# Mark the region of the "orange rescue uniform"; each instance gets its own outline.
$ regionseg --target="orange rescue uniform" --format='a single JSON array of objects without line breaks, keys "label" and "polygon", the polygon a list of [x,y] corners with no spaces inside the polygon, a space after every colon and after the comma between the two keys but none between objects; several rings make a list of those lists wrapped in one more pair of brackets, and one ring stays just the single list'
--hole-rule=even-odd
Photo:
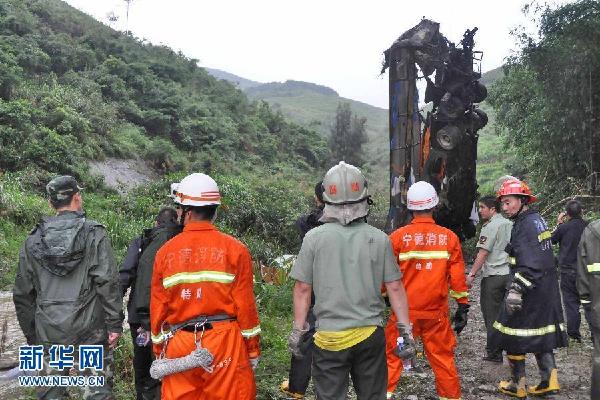
[{"label": "orange rescue uniform", "polygon": [[[213,373],[198,368],[166,376],[162,382],[162,399],[194,400],[201,399],[254,399],[256,395],[256,386],[250,360],[260,355],[259,335],[260,328],[253,290],[253,273],[250,253],[243,243],[230,236],[218,231],[211,223],[203,221],[186,223],[182,233],[167,242],[157,253],[152,276],[150,320],[154,353],[158,356],[162,352],[165,337],[161,329],[164,323],[166,327],[190,321],[199,316],[210,316],[226,314],[234,319],[230,321],[210,322],[212,328],[205,331],[200,343],[214,355]],[[188,355],[195,349],[194,332],[179,330],[167,342],[165,357],[176,358]]]},{"label": "orange rescue uniform", "polygon": [[[460,382],[454,359],[455,336],[448,317],[449,311],[448,296],[455,298],[458,303],[468,303],[468,297],[461,246],[458,238],[452,231],[436,224],[431,217],[416,216],[410,224],[400,228],[389,235],[403,275],[402,280],[407,293],[410,320],[413,325],[413,335],[422,339],[425,353],[435,375],[437,392],[441,399],[459,399],[461,395]],[[402,361],[393,353],[398,335],[396,325],[397,319],[393,312],[386,327],[386,351],[388,370],[388,397],[393,393],[400,378],[403,367]]]}]

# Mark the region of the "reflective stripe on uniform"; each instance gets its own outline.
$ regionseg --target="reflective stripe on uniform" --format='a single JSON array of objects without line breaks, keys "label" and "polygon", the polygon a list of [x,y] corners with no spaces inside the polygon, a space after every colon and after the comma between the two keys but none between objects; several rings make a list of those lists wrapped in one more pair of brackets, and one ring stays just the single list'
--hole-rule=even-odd
[{"label": "reflective stripe on uniform", "polygon": [[533,284],[519,273],[516,273],[515,275],[515,279],[519,280],[521,282],[527,286],[527,287],[531,287],[532,285]]},{"label": "reflective stripe on uniform", "polygon": [[510,360],[517,361],[521,361],[526,359],[525,355],[507,355],[507,358]]},{"label": "reflective stripe on uniform", "polygon": [[152,334],[151,336],[151,340],[153,343],[154,344],[158,344],[162,343],[165,339],[165,335],[162,333],[160,333],[157,335]]},{"label": "reflective stripe on uniform", "polygon": [[180,284],[186,283],[209,282],[226,283],[224,284],[232,283],[236,275],[219,271],[199,271],[197,272],[183,272],[172,275],[163,279],[163,287],[168,288]]},{"label": "reflective stripe on uniform", "polygon": [[412,259],[449,259],[450,255],[448,251],[407,251],[409,252],[400,253],[398,257],[400,261]]},{"label": "reflective stripe on uniform", "polygon": [[[556,325],[549,325],[544,327],[528,329],[512,328],[506,327],[497,321],[494,321],[493,327],[499,331],[507,335],[514,336],[526,337],[535,336],[540,336],[556,332]],[[565,331],[564,323],[560,323],[559,326],[561,331]]]},{"label": "reflective stripe on uniform", "polygon": [[583,304],[591,304],[591,301],[590,300],[586,300],[582,299],[579,301]]},{"label": "reflective stripe on uniform", "polygon": [[587,265],[587,268],[588,272],[600,272],[600,263],[595,263]]},{"label": "reflective stripe on uniform", "polygon": [[550,239],[551,237],[551,233],[548,231],[544,231],[538,235],[538,241],[541,242],[547,239]]},{"label": "reflective stripe on uniform", "polygon": [[457,292],[451,289],[449,292],[450,296],[455,299],[463,298],[468,296],[468,292]]},{"label": "reflective stripe on uniform", "polygon": [[244,330],[241,331],[244,338],[250,338],[258,335],[261,333],[261,329],[259,325],[258,325],[255,327],[250,329]]},{"label": "reflective stripe on uniform", "polygon": [[509,263],[512,265],[516,265],[516,258],[514,257],[509,257]]}]

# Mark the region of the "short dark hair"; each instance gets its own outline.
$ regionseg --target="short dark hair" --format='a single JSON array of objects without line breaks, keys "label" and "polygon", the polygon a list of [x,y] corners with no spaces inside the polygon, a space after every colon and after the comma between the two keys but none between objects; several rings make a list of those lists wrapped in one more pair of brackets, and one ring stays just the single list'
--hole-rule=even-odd
[{"label": "short dark hair", "polygon": [[320,202],[323,203],[324,203],[323,195],[324,191],[323,182],[321,179],[315,186],[315,190],[314,188],[315,195]]},{"label": "short dark hair", "polygon": [[175,209],[171,207],[163,207],[158,213],[155,219],[158,225],[164,225],[170,223],[176,223],[177,219],[177,213]]},{"label": "short dark hair", "polygon": [[49,200],[51,205],[55,210],[66,207],[70,205],[72,200],[75,193],[71,193],[73,194],[67,194],[63,196],[67,196],[66,197],[59,200],[54,198],[50,198]]},{"label": "short dark hair", "polygon": [[572,218],[581,218],[582,212],[582,207],[581,203],[577,200],[571,200],[566,203],[565,210],[568,216]]},{"label": "short dark hair", "polygon": [[487,207],[491,209],[495,209],[496,212],[500,212],[500,204],[496,197],[497,196],[487,195],[486,196],[482,196],[478,201],[478,202],[483,204]]},{"label": "short dark hair", "polygon": [[215,215],[218,205],[207,205],[209,206],[195,207],[188,207],[189,210],[195,215],[196,219],[205,220],[209,221],[213,219]]}]

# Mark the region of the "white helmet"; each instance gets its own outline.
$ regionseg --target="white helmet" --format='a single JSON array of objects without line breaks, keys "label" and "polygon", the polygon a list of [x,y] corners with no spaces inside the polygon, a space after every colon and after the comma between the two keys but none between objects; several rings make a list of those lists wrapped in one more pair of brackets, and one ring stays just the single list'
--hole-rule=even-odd
[{"label": "white helmet", "polygon": [[201,173],[194,173],[185,177],[182,181],[177,184],[172,184],[171,188],[175,187],[176,191],[174,195],[174,202],[183,206],[188,206],[199,207],[211,205],[220,205],[220,193],[216,182],[208,175]]},{"label": "white helmet", "polygon": [[429,183],[425,181],[420,181],[411,185],[407,193],[407,208],[410,210],[428,210],[434,208],[439,202],[439,197],[434,187]]},{"label": "white helmet", "polygon": [[179,184],[179,182],[175,182],[170,184],[170,192],[168,196],[169,197],[172,199],[176,199],[175,198]]},{"label": "white helmet", "polygon": [[322,184],[324,189],[323,196],[324,202],[327,204],[339,205],[357,203],[368,198],[367,182],[360,169],[341,160],[339,164],[329,169],[324,178]]}]

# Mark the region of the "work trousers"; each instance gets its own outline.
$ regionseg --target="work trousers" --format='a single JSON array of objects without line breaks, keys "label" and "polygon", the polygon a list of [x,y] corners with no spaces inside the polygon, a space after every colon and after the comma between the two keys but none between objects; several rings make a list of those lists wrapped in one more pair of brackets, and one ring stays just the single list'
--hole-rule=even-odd
[{"label": "work trousers", "polygon": [[591,399],[600,399],[600,329],[592,328],[594,345],[593,360],[592,372],[591,383]]},{"label": "work trousers", "polygon": [[309,325],[309,330],[303,337],[303,342],[301,346],[301,350],[303,357],[299,358],[293,355],[291,358],[289,376],[289,385],[288,390],[293,393],[305,394],[310,381],[311,373],[311,368],[314,346],[314,341],[313,337],[315,332],[315,318],[312,307],[309,310],[307,317],[307,321]]},{"label": "work trousers", "polygon": [[506,287],[509,279],[509,275],[492,275],[481,279],[481,291],[480,300],[481,308],[487,333],[487,341],[486,348],[488,356],[496,356],[498,357],[502,355],[502,350],[494,349],[489,346],[490,341],[489,338],[493,330],[493,324],[503,304],[506,291]]},{"label": "work trousers", "polygon": [[580,328],[581,319],[580,312],[580,300],[576,285],[576,272],[574,269],[561,267],[560,280],[560,286],[567,325],[567,333],[570,338],[581,339]]},{"label": "work trousers", "polygon": [[[165,376],[162,381],[161,400],[254,400],[256,396],[256,386],[245,343],[237,321],[224,321],[222,322],[211,322],[212,329],[206,330],[202,336],[201,345],[212,353],[214,357],[212,374],[202,368],[197,368]],[[166,357],[170,359],[187,356],[196,348],[195,335],[191,332],[180,330],[169,340],[166,350]],[[201,338],[199,333],[196,338]]]},{"label": "work trousers", "polygon": [[314,349],[312,370],[315,392],[317,400],[345,400],[347,396],[350,375],[358,400],[385,400],[387,375],[385,349],[385,339],[383,328],[377,327],[373,334],[361,342],[349,348],[338,351],[330,351],[322,349],[315,345]]},{"label": "work trousers", "polygon": [[[456,339],[447,315],[443,314],[437,319],[420,319],[412,321],[413,327],[413,336],[422,340],[425,354],[434,373],[435,377],[436,391],[441,398],[454,399],[459,399],[461,395],[460,382],[454,359],[454,349],[456,345]],[[403,369],[403,361],[394,354],[398,333],[396,325],[397,320],[396,316],[392,314],[386,327],[386,351],[388,374],[387,392],[390,396],[395,390]]]},{"label": "work trousers", "polygon": [[136,394],[136,400],[156,400],[160,399],[160,381],[156,380],[151,377],[149,372],[153,359],[154,360],[151,341],[146,347],[141,347],[136,344],[137,330],[141,325],[134,323],[130,323],[130,329],[133,345],[133,363]]}]

